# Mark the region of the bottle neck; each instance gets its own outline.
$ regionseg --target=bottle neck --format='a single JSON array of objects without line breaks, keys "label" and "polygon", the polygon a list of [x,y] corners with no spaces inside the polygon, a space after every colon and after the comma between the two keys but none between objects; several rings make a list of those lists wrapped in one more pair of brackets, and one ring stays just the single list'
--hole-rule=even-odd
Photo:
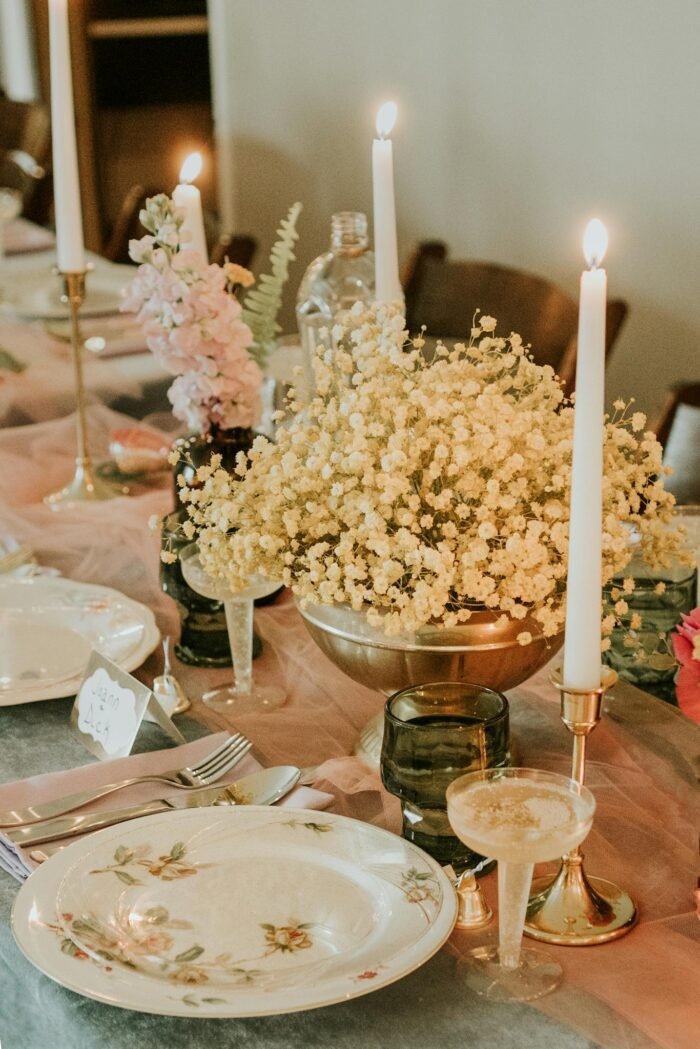
[{"label": "bottle neck", "polygon": [[363,213],[355,212],[342,212],[333,214],[331,224],[331,251],[336,255],[350,258],[360,256],[368,250],[369,244],[367,229],[367,218]]}]

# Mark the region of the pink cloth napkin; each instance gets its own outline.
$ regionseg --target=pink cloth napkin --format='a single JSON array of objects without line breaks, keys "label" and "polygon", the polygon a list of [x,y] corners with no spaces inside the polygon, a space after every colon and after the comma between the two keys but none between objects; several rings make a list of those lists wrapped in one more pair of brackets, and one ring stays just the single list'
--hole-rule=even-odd
[{"label": "pink cloth napkin", "polygon": [[[228,733],[220,732],[178,747],[102,762],[96,762],[65,771],[41,775],[0,786],[0,812],[53,800],[81,790],[93,788],[123,779],[148,773],[158,773],[196,764],[225,740]],[[175,794],[178,790],[161,783],[143,783],[126,788],[82,808],[81,813],[94,812],[126,807]],[[0,868],[19,880],[24,880],[38,864],[28,855],[36,846],[25,849],[16,845],[0,831]],[[294,789],[279,804],[291,807],[322,810],[333,801],[332,795],[302,785]],[[248,753],[219,783],[223,786],[262,768],[260,763]],[[52,842],[51,847],[63,843]]]}]

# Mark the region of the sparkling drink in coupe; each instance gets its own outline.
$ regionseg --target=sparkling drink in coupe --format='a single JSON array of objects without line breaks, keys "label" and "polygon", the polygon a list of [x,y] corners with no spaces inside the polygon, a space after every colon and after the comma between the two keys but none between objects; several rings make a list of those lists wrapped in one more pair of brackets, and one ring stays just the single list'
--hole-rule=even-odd
[{"label": "sparkling drink in coupe", "polygon": [[589,790],[564,776],[534,770],[510,768],[471,773],[455,781],[447,791],[448,816],[455,833],[471,848],[498,861],[499,906],[499,945],[477,947],[470,952],[465,969],[467,983],[480,994],[503,1001],[523,1001],[538,998],[552,990],[561,980],[561,967],[540,950],[521,948],[522,934],[534,864],[557,858],[578,846],[589,832],[596,804]]}]

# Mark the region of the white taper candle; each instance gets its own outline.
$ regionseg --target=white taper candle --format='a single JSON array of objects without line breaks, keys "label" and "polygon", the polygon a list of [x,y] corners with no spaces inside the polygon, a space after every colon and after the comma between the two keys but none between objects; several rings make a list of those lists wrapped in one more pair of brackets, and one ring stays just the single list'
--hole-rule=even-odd
[{"label": "white taper candle", "polygon": [[396,120],[397,108],[394,102],[383,103],[378,113],[376,125],[379,138],[374,139],[372,153],[374,224],[375,272],[376,298],[379,303],[404,299],[399,276],[394,186],[392,141],[388,137]]},{"label": "white taper candle", "polygon": [[200,191],[197,187],[191,184],[201,171],[202,161],[201,155],[196,152],[187,157],[180,172],[180,182],[175,188],[173,195],[173,203],[184,210],[185,214],[182,230],[188,230],[192,237],[183,247],[191,248],[198,251],[207,262],[208,257]]},{"label": "white taper candle", "polygon": [[61,272],[79,272],[85,270],[85,259],[76,140],[68,14],[68,0],[49,0],[50,72],[54,199],[57,242],[57,255],[58,267]]},{"label": "white taper candle", "polygon": [[598,267],[607,249],[607,231],[600,220],[594,219],[588,224],[584,238],[584,252],[591,268],[582,274],[580,295],[570,514],[570,528],[563,677],[564,685],[577,689],[593,689],[600,687],[601,647],[603,438],[604,432],[605,340],[607,273]]}]

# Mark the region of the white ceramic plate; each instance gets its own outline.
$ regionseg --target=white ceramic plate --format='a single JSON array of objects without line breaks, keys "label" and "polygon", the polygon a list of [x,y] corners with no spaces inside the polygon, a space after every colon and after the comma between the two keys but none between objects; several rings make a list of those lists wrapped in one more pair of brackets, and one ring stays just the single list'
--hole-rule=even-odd
[{"label": "white ceramic plate", "polygon": [[346,818],[312,810],[250,808],[185,810],[153,816],[95,834],[57,853],[33,873],[17,895],[11,922],[16,941],[29,960],[50,978],[85,996],[124,1008],[164,1015],[219,1017],[270,1015],[320,1007],[351,999],[392,983],[425,963],[447,940],[456,918],[456,893],[438,864],[416,847],[384,830]]},{"label": "white ceramic plate", "polygon": [[[4,288],[4,308],[23,318],[49,321],[66,319],[69,315],[68,307],[60,301],[60,278],[47,269],[43,268],[20,273],[7,282]],[[106,316],[118,313],[121,301],[121,291],[135,274],[135,267],[114,265],[104,268],[99,266],[88,274],[86,280],[86,297],[81,309],[81,316],[86,317]]]},{"label": "white ceramic plate", "polygon": [[37,633],[36,625],[31,619],[15,618],[16,614],[0,612],[0,696],[9,691],[32,689],[52,686],[67,679],[83,674],[91,653],[91,645],[85,637],[75,631],[56,623],[47,622],[42,624],[40,639]]},{"label": "white ceramic plate", "polygon": [[[153,614],[147,607],[110,588],[54,577],[38,576],[24,579],[0,578],[0,616],[16,621],[20,618],[35,631],[36,638],[41,639],[45,631],[57,627],[70,630],[80,635],[94,648],[128,672],[137,669],[158,644],[161,638]],[[72,676],[52,681],[37,681],[34,686],[0,690],[0,707],[63,697],[75,694],[82,680],[82,669]]]}]

